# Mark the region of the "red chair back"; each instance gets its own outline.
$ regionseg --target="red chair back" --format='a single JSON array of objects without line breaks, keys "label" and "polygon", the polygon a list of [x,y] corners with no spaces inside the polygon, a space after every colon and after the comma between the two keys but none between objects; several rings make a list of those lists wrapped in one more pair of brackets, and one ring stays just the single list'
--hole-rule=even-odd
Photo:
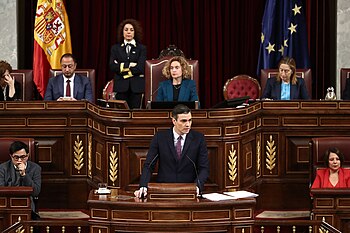
[{"label": "red chair back", "polygon": [[238,75],[226,81],[226,82],[223,88],[223,93],[225,100],[227,100],[245,96],[248,96],[252,99],[256,99],[260,98],[261,93],[261,89],[260,85],[257,80],[247,75]]}]

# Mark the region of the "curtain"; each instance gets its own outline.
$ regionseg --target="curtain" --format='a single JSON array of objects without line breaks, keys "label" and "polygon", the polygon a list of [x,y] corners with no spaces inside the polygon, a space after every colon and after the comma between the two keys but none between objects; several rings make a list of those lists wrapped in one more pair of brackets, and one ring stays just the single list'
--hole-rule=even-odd
[{"label": "curtain", "polygon": [[[187,58],[199,60],[200,78],[199,90],[200,94],[201,108],[208,108],[223,100],[223,86],[227,80],[236,75],[245,74],[255,78],[259,52],[262,17],[264,12],[265,0],[148,0],[75,0],[65,2],[70,23],[73,54],[78,58],[78,68],[94,68],[96,72],[96,94],[99,99],[102,95],[102,90],[107,81],[112,79],[113,75],[109,70],[108,64],[111,46],[116,43],[117,26],[123,19],[134,18],[140,21],[144,32],[143,44],[147,46],[147,59],[157,58],[161,50],[173,44],[183,51]],[[319,9],[314,7],[318,0],[305,0],[307,8],[308,29],[314,33],[313,28],[316,24],[327,32],[331,26],[323,23],[322,19],[329,16],[328,8]],[[319,78],[326,78],[331,71],[322,69],[319,63],[314,63],[319,53],[320,44],[316,44],[317,36],[309,36],[310,58],[313,70],[313,77],[317,73],[317,83],[323,81]],[[26,13],[18,16],[26,19],[23,28],[28,38],[28,33],[33,36],[33,31],[29,32],[29,28],[33,28],[36,0],[31,0],[21,4],[32,5],[26,8]],[[33,39],[27,39],[23,43],[24,50],[19,56],[25,60],[22,68],[32,68],[32,55],[28,51],[32,51]],[[324,41],[330,41],[325,32]]]}]

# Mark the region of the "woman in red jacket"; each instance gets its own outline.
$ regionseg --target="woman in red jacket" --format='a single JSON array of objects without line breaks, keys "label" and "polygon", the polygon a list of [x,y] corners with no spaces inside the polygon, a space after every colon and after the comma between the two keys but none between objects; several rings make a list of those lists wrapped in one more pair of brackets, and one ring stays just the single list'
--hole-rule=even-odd
[{"label": "woman in red jacket", "polygon": [[311,188],[345,188],[350,187],[350,169],[343,168],[341,167],[344,161],[344,155],[340,152],[338,148],[329,148],[325,153],[324,157],[324,161],[327,168],[322,169],[318,169],[317,172],[316,177],[313,184]]}]

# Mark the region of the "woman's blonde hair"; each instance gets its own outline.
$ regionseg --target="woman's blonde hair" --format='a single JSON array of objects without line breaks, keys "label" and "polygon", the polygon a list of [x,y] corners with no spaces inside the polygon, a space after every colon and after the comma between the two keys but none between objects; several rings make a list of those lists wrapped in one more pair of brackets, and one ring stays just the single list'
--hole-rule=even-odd
[{"label": "woman's blonde hair", "polygon": [[162,74],[167,78],[171,78],[170,67],[172,62],[177,61],[180,63],[182,70],[182,77],[185,78],[190,79],[191,77],[191,69],[187,61],[184,57],[180,56],[175,56],[168,60],[162,70]]},{"label": "woman's blonde hair", "polygon": [[[280,69],[280,66],[283,64],[285,64],[289,66],[291,70],[292,73],[290,77],[290,82],[294,85],[295,85],[297,81],[296,72],[296,63],[294,59],[289,57],[283,57],[280,61],[278,65],[278,69]],[[278,72],[277,79],[279,81],[281,81],[280,72]]]}]

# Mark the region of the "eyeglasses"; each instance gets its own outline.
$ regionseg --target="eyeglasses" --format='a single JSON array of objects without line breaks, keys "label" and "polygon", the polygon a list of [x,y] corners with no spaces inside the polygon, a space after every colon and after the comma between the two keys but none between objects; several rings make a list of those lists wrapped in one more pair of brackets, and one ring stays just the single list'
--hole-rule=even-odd
[{"label": "eyeglasses", "polygon": [[28,156],[28,154],[24,154],[26,155],[14,155],[10,156],[15,160],[18,161],[19,159],[23,160],[27,158]]}]

